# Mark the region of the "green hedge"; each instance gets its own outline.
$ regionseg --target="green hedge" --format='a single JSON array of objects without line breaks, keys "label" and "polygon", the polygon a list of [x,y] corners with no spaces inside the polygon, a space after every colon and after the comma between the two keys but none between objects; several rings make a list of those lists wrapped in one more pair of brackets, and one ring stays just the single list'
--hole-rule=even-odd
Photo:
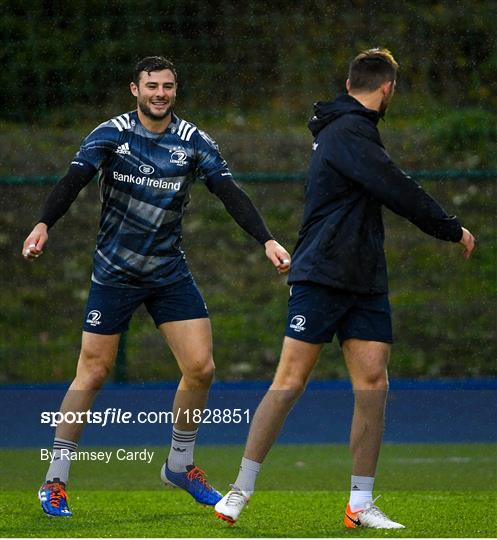
[{"label": "green hedge", "polygon": [[463,106],[496,107],[497,51],[495,36],[495,2],[491,0],[464,0],[384,2],[313,1],[307,0],[291,3],[280,1],[174,0],[168,2],[123,0],[108,2],[89,0],[58,2],[4,0],[0,5],[0,59],[2,63],[0,109],[5,119],[30,120],[48,113],[67,119],[94,114],[110,103],[122,105],[128,102],[127,88],[133,64],[140,57],[152,54],[164,54],[173,58],[178,66],[182,96],[188,106],[215,116],[228,109],[244,115],[249,111],[267,111],[285,117],[302,115],[313,101],[343,89],[348,62],[361,49],[381,45],[391,49],[401,64],[399,91],[412,96],[410,106],[415,108],[433,98],[456,108]]}]

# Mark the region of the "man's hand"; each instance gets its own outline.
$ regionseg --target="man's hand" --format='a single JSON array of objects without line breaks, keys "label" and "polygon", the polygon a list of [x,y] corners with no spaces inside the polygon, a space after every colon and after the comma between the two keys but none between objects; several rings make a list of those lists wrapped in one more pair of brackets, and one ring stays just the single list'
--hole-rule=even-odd
[{"label": "man's hand", "polygon": [[48,238],[47,228],[47,224],[39,222],[34,228],[24,242],[22,253],[23,257],[27,260],[33,260],[39,257],[43,252],[43,248]]},{"label": "man's hand", "polygon": [[473,235],[466,229],[462,227],[463,234],[461,240],[458,242],[464,246],[463,256],[466,258],[464,259],[469,259],[475,247],[475,239]]},{"label": "man's hand", "polygon": [[266,255],[271,261],[277,269],[279,274],[284,274],[288,272],[290,268],[291,258],[289,254],[279,243],[274,240],[270,240],[265,243],[265,249]]}]

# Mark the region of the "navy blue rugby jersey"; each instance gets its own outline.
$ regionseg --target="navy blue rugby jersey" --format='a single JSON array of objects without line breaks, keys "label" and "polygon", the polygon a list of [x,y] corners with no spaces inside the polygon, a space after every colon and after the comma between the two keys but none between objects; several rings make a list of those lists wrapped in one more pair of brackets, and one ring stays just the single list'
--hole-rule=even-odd
[{"label": "navy blue rugby jersey", "polygon": [[163,133],[151,133],[140,124],[137,112],[133,111],[104,122],[86,137],[72,163],[84,167],[90,166],[100,171],[99,182],[102,206],[100,224],[94,257],[93,280],[99,283],[118,286],[151,287],[172,283],[190,275],[181,246],[181,222],[193,183],[200,177],[210,189],[216,182],[233,177],[214,140],[194,125],[173,115],[171,123]]}]

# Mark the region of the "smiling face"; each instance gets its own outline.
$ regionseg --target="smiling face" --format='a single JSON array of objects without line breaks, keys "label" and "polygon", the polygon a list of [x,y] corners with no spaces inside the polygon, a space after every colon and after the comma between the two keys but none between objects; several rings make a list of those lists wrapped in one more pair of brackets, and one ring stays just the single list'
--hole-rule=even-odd
[{"label": "smiling face", "polygon": [[166,69],[159,71],[141,72],[139,77],[138,86],[134,81],[129,85],[132,93],[137,99],[137,106],[140,113],[153,122],[160,122],[170,117],[175,102],[177,85],[174,73],[170,69]]}]

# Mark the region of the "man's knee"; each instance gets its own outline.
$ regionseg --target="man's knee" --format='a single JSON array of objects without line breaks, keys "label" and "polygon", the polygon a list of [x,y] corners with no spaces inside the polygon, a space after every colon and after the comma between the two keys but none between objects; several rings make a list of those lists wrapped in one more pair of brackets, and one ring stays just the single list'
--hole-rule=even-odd
[{"label": "man's knee", "polygon": [[344,342],[342,346],[354,389],[355,390],[380,390],[384,391],[388,390],[388,381],[387,368],[390,352],[390,345],[385,343],[377,342],[371,342],[355,339],[349,339]]},{"label": "man's knee", "polygon": [[77,371],[77,378],[79,383],[88,389],[97,389],[101,387],[108,378],[114,358],[110,358],[101,352],[95,349],[87,348],[83,347],[80,354]]},{"label": "man's knee", "polygon": [[383,368],[371,369],[361,374],[361,376],[356,378],[354,382],[354,388],[358,390],[368,390],[387,391],[389,386],[388,376],[386,369],[382,367]]},{"label": "man's knee", "polygon": [[303,375],[293,374],[287,374],[283,376],[281,375],[276,377],[269,390],[273,393],[273,397],[279,401],[286,402],[294,402],[300,397],[305,390],[307,380]]},{"label": "man's knee", "polygon": [[183,371],[183,376],[189,380],[189,381],[203,386],[212,384],[215,372],[215,365],[211,355],[209,355],[190,363]]},{"label": "man's knee", "polygon": [[296,401],[305,390],[310,375],[319,355],[321,349],[321,345],[311,344],[289,338],[285,338],[282,353],[277,371],[270,390],[283,401]]}]

